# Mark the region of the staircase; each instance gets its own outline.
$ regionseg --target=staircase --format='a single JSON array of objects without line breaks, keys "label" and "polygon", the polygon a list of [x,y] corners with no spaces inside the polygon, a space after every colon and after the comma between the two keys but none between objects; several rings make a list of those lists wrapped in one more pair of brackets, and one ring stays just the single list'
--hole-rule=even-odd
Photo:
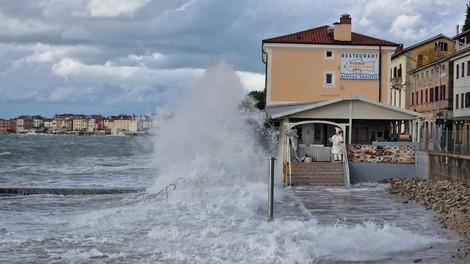
[{"label": "staircase", "polygon": [[300,162],[292,162],[292,185],[295,186],[344,186],[344,172],[343,163],[339,162],[314,162],[310,163]]}]

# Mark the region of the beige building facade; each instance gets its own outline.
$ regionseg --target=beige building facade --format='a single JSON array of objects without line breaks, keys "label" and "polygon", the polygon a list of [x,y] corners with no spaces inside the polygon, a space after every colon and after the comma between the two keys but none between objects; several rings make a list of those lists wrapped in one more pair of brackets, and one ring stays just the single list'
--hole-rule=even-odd
[{"label": "beige building facade", "polygon": [[340,22],[330,26],[325,26],[274,38],[263,40],[263,61],[266,65],[266,106],[296,103],[316,102],[328,100],[349,95],[358,96],[382,103],[388,103],[390,91],[389,72],[391,54],[395,52],[398,44],[391,42],[351,32],[352,26],[350,15],[342,15]]}]

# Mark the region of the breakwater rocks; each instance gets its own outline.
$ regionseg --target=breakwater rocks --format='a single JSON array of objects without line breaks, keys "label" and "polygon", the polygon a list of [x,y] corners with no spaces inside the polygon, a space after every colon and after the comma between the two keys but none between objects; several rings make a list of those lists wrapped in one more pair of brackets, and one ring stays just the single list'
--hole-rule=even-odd
[{"label": "breakwater rocks", "polygon": [[441,216],[439,220],[443,227],[452,229],[467,238],[470,238],[470,188],[461,183],[446,181],[436,181],[420,179],[393,179],[388,181],[391,185],[388,189],[389,193],[397,195],[416,202],[422,205],[427,209],[431,209],[441,214]]}]

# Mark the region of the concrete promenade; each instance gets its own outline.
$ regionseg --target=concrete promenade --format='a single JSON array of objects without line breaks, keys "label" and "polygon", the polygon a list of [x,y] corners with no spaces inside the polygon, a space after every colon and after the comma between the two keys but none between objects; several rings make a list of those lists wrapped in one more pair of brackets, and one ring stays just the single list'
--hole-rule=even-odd
[{"label": "concrete promenade", "polygon": [[449,240],[447,242],[417,251],[409,252],[401,252],[387,256],[384,260],[376,261],[353,262],[327,261],[319,263],[384,263],[388,264],[403,263],[470,263],[470,258],[464,253],[469,253],[468,242],[454,231],[442,228],[437,220],[438,214],[415,203],[409,202],[405,199],[388,193],[385,184],[362,184],[350,186],[352,188],[336,187],[299,187],[291,188],[287,191],[292,195],[293,204],[298,204],[296,212],[299,219],[315,219],[319,226],[336,226],[340,228],[352,228],[370,223],[376,224],[379,228],[384,225],[395,226],[423,236],[437,236]]}]

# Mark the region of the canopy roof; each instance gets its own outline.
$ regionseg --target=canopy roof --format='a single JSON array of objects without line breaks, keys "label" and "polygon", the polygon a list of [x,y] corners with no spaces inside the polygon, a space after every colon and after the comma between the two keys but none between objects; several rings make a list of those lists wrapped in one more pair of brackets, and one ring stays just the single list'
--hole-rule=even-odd
[{"label": "canopy roof", "polygon": [[362,97],[349,95],[326,101],[305,103],[282,105],[266,106],[266,112],[268,119],[277,120],[287,117],[293,118],[336,119],[347,119],[384,120],[413,120],[424,116],[419,113],[370,100]]}]

